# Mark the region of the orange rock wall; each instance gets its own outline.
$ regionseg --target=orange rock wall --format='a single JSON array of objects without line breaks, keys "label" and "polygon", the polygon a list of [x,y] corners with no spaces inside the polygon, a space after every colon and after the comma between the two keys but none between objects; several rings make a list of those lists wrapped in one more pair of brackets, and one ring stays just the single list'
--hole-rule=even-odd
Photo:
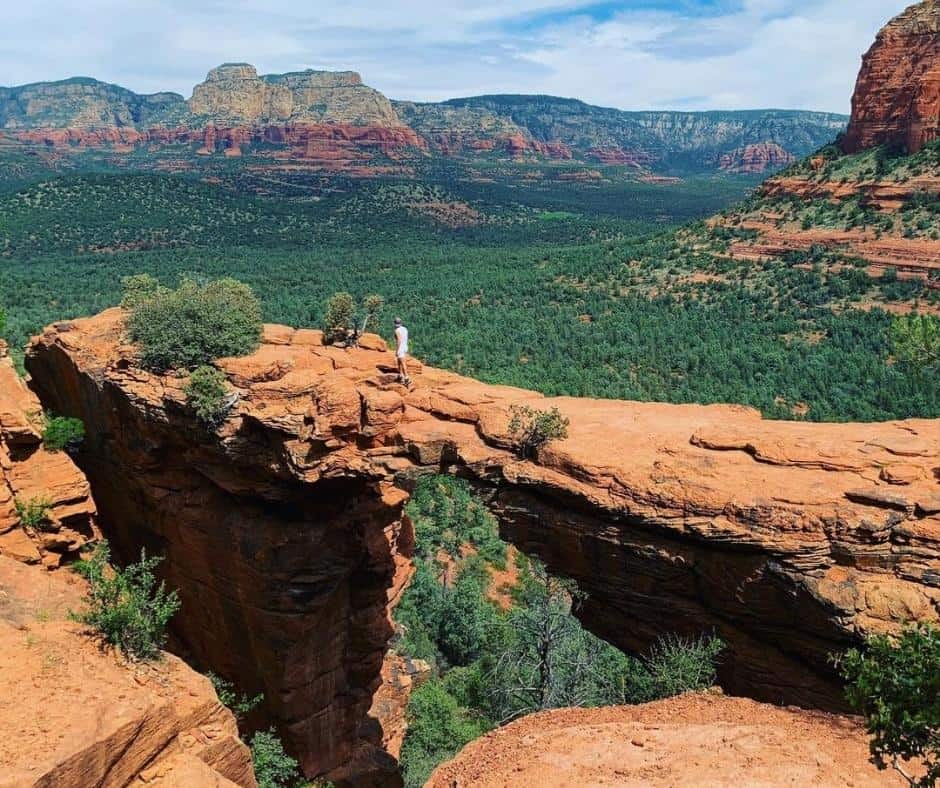
[{"label": "orange rock wall", "polygon": [[[219,362],[240,398],[236,410],[215,435],[199,427],[185,407],[180,378],[152,376],[134,367],[132,350],[121,345],[122,311],[51,328],[34,342],[27,362],[46,404],[86,419],[91,436],[83,466],[91,478],[106,527],[125,553],[145,545],[168,556],[167,573],[185,600],[178,637],[211,666],[263,689],[311,775],[348,757],[378,681],[389,627],[386,608],[406,577],[411,534],[400,510],[418,474],[455,472],[475,482],[499,518],[505,537],[579,583],[588,596],[580,614],[592,630],[627,650],[641,651],[662,633],[717,631],[729,644],[720,673],[725,688],[762,699],[842,709],[842,694],[828,655],[856,643],[865,632],[892,630],[907,620],[940,620],[940,423],[928,421],[829,425],[765,421],[752,409],[733,406],[683,406],[560,398],[549,401],[530,391],[482,384],[447,372],[418,367],[411,391],[395,384],[393,355],[382,349],[349,351],[322,346],[319,332],[270,326],[254,356]],[[571,438],[544,449],[537,462],[518,460],[507,432],[508,408],[515,403],[559,407],[571,420]]]},{"label": "orange rock wall", "polygon": [[852,116],[841,146],[846,153],[854,153],[883,144],[899,146],[912,153],[918,151],[928,142],[940,137],[940,0],[924,0],[912,6],[885,26],[863,59],[852,102]]}]

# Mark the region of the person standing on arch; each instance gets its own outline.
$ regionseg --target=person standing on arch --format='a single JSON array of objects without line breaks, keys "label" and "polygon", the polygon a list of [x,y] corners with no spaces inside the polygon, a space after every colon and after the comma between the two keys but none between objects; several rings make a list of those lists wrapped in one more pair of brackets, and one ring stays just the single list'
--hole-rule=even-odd
[{"label": "person standing on arch", "polygon": [[405,385],[410,385],[411,379],[408,374],[407,363],[409,333],[407,328],[400,317],[396,317],[394,321],[394,330],[396,341],[396,354],[399,382]]}]

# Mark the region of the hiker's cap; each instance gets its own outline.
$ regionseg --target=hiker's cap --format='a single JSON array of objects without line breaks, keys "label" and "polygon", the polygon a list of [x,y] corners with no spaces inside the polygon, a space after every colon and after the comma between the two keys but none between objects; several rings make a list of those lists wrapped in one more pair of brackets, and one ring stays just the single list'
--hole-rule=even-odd
[{"label": "hiker's cap", "polygon": [[394,318],[394,323],[397,327],[398,326],[402,325],[403,323],[402,319],[399,317]]}]

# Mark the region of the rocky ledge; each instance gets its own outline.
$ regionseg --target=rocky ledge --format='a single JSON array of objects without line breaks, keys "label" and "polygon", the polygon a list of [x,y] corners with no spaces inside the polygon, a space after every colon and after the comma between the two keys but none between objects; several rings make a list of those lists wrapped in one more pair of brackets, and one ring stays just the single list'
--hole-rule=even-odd
[{"label": "rocky ledge", "polygon": [[[99,536],[95,519],[95,508],[88,481],[65,452],[52,452],[42,448],[42,408],[38,399],[18,376],[4,346],[0,343],[0,555],[31,564],[41,564],[51,570],[74,558],[87,542]],[[30,527],[23,526],[18,509],[31,506],[42,518],[42,522]]]},{"label": "rocky ledge", "polygon": [[69,611],[81,609],[85,584],[66,570],[50,573],[0,555],[0,787],[91,786],[114,788],[152,786],[156,788],[256,788],[248,748],[240,741],[233,713],[220,704],[210,681],[170,654],[153,663],[127,663],[82,631],[82,626],[69,620]]},{"label": "rocky ledge", "polygon": [[[268,707],[312,776],[346,762],[363,739],[381,743],[368,714],[390,635],[389,608],[407,580],[413,536],[402,509],[417,475],[444,471],[470,479],[486,497],[506,538],[578,582],[587,596],[580,613],[589,629],[627,650],[642,650],[661,633],[717,631],[729,645],[719,676],[726,690],[772,701],[841,709],[841,691],[827,658],[870,632],[896,629],[905,620],[940,620],[940,422],[923,420],[873,424],[819,424],[767,421],[751,408],[548,398],[524,390],[489,385],[419,364],[410,390],[395,383],[393,356],[378,337],[367,337],[360,350],[326,347],[318,331],[268,325],[260,348],[251,357],[219,361],[239,399],[223,425],[213,432],[199,425],[185,404],[184,377],[152,375],[136,366],[134,350],[122,340],[123,312],[114,308],[92,318],[57,324],[33,341],[26,362],[45,406],[84,419],[89,435],[79,461],[92,483],[105,529],[119,553],[132,554],[142,546],[166,555],[165,574],[184,600],[175,635],[200,662],[268,698]],[[535,462],[517,458],[507,422],[512,404],[557,407],[570,419],[570,438],[544,447]]]}]

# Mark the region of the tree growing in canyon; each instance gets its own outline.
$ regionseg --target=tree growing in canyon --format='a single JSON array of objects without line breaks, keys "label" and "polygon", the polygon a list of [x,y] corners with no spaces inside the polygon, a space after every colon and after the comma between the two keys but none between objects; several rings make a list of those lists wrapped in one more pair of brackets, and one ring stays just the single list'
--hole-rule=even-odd
[{"label": "tree growing in canyon", "polygon": [[80,419],[68,417],[61,417],[50,414],[44,417],[42,436],[44,447],[49,451],[61,451],[75,448],[85,439],[85,428],[83,423]]},{"label": "tree growing in canyon", "polygon": [[[870,748],[873,762],[881,769],[892,767],[902,775],[912,787],[931,788],[940,782],[940,628],[924,622],[907,628],[897,637],[879,634],[869,637],[863,649],[852,649],[836,661],[847,684],[847,696],[851,704],[865,716],[867,729],[871,737]],[[925,773],[919,777],[908,773],[906,763],[919,760]]]}]

